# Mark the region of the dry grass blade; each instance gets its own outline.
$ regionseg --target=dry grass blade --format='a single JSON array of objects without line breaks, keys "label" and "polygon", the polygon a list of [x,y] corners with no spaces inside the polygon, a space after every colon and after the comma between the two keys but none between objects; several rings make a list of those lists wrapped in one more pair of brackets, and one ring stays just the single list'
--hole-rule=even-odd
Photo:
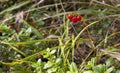
[{"label": "dry grass blade", "polygon": [[110,52],[106,50],[101,49],[100,51],[108,55],[113,57],[114,58],[115,58],[120,61],[120,53],[118,52]]},{"label": "dry grass blade", "polygon": [[16,17],[15,21],[14,28],[18,34],[19,31],[20,33],[20,31],[22,27],[23,19],[23,14],[25,13],[21,12],[17,14]]},{"label": "dry grass blade", "polygon": [[99,4],[103,5],[116,10],[116,11],[120,11],[120,8],[115,7],[105,3],[98,1],[95,0],[93,1]]},{"label": "dry grass blade", "polygon": [[60,38],[60,36],[52,34],[52,35],[47,36],[45,39],[57,38]]},{"label": "dry grass blade", "polygon": [[0,15],[5,14],[3,13],[8,12],[16,9],[21,7],[30,3],[32,1],[25,1],[27,2],[22,2],[16,5],[14,5],[11,7],[0,12]]},{"label": "dry grass blade", "polygon": [[91,0],[89,4],[90,7],[93,3],[93,0]]}]

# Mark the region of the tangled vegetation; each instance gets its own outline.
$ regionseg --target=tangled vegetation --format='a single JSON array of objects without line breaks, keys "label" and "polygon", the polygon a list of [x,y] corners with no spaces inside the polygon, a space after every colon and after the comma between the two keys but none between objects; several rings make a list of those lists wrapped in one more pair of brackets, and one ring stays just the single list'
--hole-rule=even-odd
[{"label": "tangled vegetation", "polygon": [[0,73],[120,73],[120,38],[119,40],[120,34],[120,28],[119,30],[120,24],[120,0],[0,0]]}]

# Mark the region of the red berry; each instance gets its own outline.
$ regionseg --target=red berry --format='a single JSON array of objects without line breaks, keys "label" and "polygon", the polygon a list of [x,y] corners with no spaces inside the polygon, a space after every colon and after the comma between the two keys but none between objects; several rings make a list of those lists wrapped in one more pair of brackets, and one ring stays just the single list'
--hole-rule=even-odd
[{"label": "red berry", "polygon": [[68,17],[68,19],[72,20],[71,19],[73,18],[73,14],[69,14]]},{"label": "red berry", "polygon": [[77,21],[81,21],[82,17],[83,16],[78,15],[80,16],[77,16]]},{"label": "red berry", "polygon": [[73,23],[77,22],[77,17],[73,17],[72,20]]}]

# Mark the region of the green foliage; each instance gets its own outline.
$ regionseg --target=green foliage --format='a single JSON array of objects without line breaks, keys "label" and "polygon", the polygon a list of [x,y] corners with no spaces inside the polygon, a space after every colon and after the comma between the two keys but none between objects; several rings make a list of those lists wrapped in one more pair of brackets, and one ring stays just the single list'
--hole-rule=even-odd
[{"label": "green foliage", "polygon": [[29,73],[31,71],[28,69],[26,69],[24,65],[16,65],[11,68],[12,72],[10,73]]},{"label": "green foliage", "polygon": [[[112,0],[104,0],[104,3],[98,0],[91,1],[83,0],[44,0],[41,2],[42,0],[0,0],[0,55],[0,73],[8,73],[6,72],[15,73],[81,73],[120,73],[120,68],[119,55],[115,55],[119,53],[119,33],[120,35],[119,26],[119,14],[120,10],[119,5],[119,0],[112,2]],[[72,13],[75,17],[79,15],[83,16],[82,17],[82,20],[75,23],[73,23],[67,18],[67,14],[69,14]],[[17,18],[16,15],[23,10],[23,19],[19,17],[17,24],[16,21]],[[102,59],[102,55],[108,56],[106,57],[108,58]],[[112,57],[107,55],[113,52]],[[21,29],[19,32],[15,32],[17,31],[19,27]],[[47,59],[49,61],[44,61],[43,58]],[[101,64],[101,60],[105,62]],[[117,60],[116,60],[111,57],[117,58]],[[105,49],[105,52],[101,51]],[[87,60],[92,59],[89,61]],[[18,22],[21,21],[23,22]],[[12,24],[14,25],[9,25]]]},{"label": "green foliage", "polygon": [[4,72],[3,71],[1,67],[0,69],[0,73]]},{"label": "green foliage", "polygon": [[95,65],[96,61],[96,58],[92,58],[85,67],[85,68],[83,72],[84,73],[115,73],[116,71],[116,73],[120,71],[114,68],[116,67],[112,66],[111,65],[112,61],[114,61],[113,58],[109,58],[106,62],[105,60],[105,64],[101,64]]},{"label": "green foliage", "polygon": [[78,70],[76,65],[73,61],[70,65],[70,71],[68,72],[73,73],[78,73]]},{"label": "green foliage", "polygon": [[54,53],[52,50],[50,53],[50,51],[46,53],[45,52],[45,57],[48,58],[49,56],[49,61],[47,62],[42,62],[41,59],[38,59],[38,61],[34,63],[32,63],[32,67],[35,68],[34,72],[40,73],[45,72],[50,73],[55,72],[59,73],[64,72],[63,65],[62,67],[63,63],[62,65],[62,59],[60,58],[55,58],[57,57],[53,55]]}]

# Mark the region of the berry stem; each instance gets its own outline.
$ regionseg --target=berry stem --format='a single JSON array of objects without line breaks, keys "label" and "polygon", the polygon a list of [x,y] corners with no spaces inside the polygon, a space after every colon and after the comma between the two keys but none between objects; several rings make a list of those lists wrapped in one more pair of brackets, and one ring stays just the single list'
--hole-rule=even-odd
[{"label": "berry stem", "polygon": [[[91,43],[92,49],[95,49],[95,46],[93,42],[93,39],[88,29],[89,28],[86,28],[88,35],[89,38]],[[84,26],[87,26],[87,23],[85,21],[83,17],[82,19]]]}]

